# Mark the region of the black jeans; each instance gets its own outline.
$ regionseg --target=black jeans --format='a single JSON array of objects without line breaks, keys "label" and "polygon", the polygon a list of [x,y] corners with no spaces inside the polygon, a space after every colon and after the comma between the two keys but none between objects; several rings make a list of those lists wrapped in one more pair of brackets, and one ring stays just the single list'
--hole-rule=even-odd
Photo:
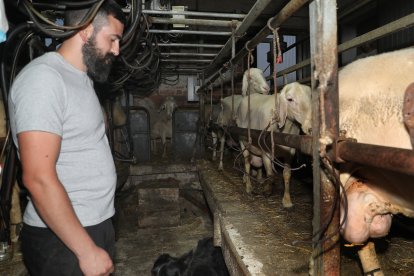
[{"label": "black jeans", "polygon": [[[64,243],[48,228],[43,228],[35,227],[24,224],[20,235],[23,257],[24,262],[31,276],[56,276],[61,275],[74,276],[83,275],[80,269],[77,258],[72,251],[68,249]],[[109,219],[95,226],[84,227],[96,245],[106,250],[113,260],[115,249],[115,239],[114,230],[111,219]]]}]

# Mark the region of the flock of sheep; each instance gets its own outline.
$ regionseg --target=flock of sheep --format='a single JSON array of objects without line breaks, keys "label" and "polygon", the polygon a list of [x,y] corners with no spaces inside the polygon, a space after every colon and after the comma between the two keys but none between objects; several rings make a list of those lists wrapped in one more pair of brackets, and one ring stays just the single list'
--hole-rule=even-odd
[{"label": "flock of sheep", "polygon": [[[412,150],[411,138],[403,119],[403,108],[404,94],[407,88],[413,81],[412,73],[414,68],[414,48],[406,49],[386,53],[357,60],[341,69],[338,76],[339,96],[339,128],[341,132],[361,143],[371,144]],[[350,163],[340,164],[339,170],[342,184],[341,195],[347,197],[347,211],[341,201],[341,221],[344,221],[341,228],[341,233],[348,242],[358,244],[365,243],[371,238],[387,236],[391,226],[392,215],[401,213],[409,217],[414,217],[414,199],[413,177],[375,168]],[[278,96],[267,95],[269,90],[261,71],[255,67],[245,72],[243,80],[243,95],[236,96],[232,101],[231,96],[222,99],[222,110],[215,122],[224,128],[235,119],[237,127],[295,134],[299,134],[301,129],[304,134],[310,134],[312,122],[311,89],[304,85],[297,83],[286,84]],[[243,180],[247,193],[252,193],[250,166],[259,167],[264,166],[268,178],[273,176],[274,158],[280,155],[284,156],[283,175],[285,188],[282,203],[284,207],[292,207],[289,190],[290,170],[290,161],[296,150],[276,145],[274,151],[253,146],[249,137],[240,137],[240,145],[244,158],[245,167]],[[368,242],[359,250],[366,253],[359,256],[371,256],[361,260],[365,273],[380,268],[372,242]],[[217,134],[221,141],[220,152],[222,156],[225,138],[223,132]],[[332,137],[322,137],[321,141],[332,143]],[[223,169],[222,157],[218,168]],[[231,108],[231,101],[235,102],[233,112]],[[267,191],[271,191],[271,184],[268,184]]]},{"label": "flock of sheep", "polygon": [[[339,71],[338,81],[339,91],[339,127],[341,132],[361,143],[408,149],[412,149],[411,139],[403,120],[403,102],[405,89],[412,83],[412,72],[414,68],[414,48],[410,48],[360,59],[346,66]],[[243,73],[242,95],[235,95],[223,98],[220,103],[220,107],[207,108],[209,119],[222,127],[221,131],[212,132],[214,145],[220,144],[220,157],[219,170],[223,170],[223,160],[224,146],[228,137],[223,130],[227,126],[235,124],[241,128],[296,134],[311,134],[312,116],[311,88],[296,82],[285,85],[278,95],[268,95],[270,89],[260,69],[252,68]],[[357,244],[364,243],[369,239],[387,235],[390,229],[392,215],[401,213],[409,217],[414,217],[414,191],[412,177],[351,163],[339,165],[340,177],[342,184],[341,194],[347,198],[347,211],[341,203],[341,233],[348,242]],[[252,145],[251,137],[239,136],[240,149],[244,159],[244,172],[243,183],[248,194],[253,192],[251,168],[263,167],[267,178],[274,179],[276,159],[283,156],[284,163],[276,163],[283,168],[284,192],[282,203],[286,209],[293,206],[290,196],[291,161],[296,149],[278,145],[272,145],[272,149]],[[161,138],[163,146],[163,156],[166,157],[166,140],[172,137],[172,113],[178,107],[173,97],[167,97],[160,108],[156,108],[153,102],[144,99],[138,104],[150,110],[152,139]],[[371,242],[360,249],[372,257],[361,259],[365,273],[380,267]],[[322,137],[321,141],[327,145],[333,142],[332,137]],[[271,193],[272,183],[268,181],[265,187],[265,193]],[[263,177],[259,169],[256,177],[259,181]],[[213,160],[217,157],[217,151],[214,146]]]}]

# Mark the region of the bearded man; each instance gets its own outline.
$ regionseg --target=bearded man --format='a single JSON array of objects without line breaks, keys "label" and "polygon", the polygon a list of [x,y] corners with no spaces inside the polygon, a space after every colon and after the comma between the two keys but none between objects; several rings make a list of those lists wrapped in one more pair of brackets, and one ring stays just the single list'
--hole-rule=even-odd
[{"label": "bearded man", "polygon": [[[114,214],[114,194],[116,183],[115,167],[105,132],[103,115],[93,85],[93,81],[101,82],[107,79],[113,60],[119,53],[119,44],[124,29],[125,17],[120,7],[112,0],[104,2],[91,23],[63,42],[57,51],[45,54],[26,65],[13,83],[8,101],[12,134],[22,164],[23,182],[30,195],[23,219],[24,223],[20,236],[22,244],[23,259],[31,275],[109,275],[114,269],[112,260],[115,246],[114,233],[111,218]],[[79,23],[86,14],[86,10],[74,10],[65,18],[65,25],[74,25]]]}]

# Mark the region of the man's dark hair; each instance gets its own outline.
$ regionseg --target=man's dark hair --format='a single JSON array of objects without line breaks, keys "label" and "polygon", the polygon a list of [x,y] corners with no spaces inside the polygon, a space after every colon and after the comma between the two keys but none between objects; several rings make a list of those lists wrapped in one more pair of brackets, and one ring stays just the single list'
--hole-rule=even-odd
[{"label": "man's dark hair", "polygon": [[[121,8],[114,0],[106,0],[100,7],[95,17],[92,22],[94,29],[95,34],[104,26],[108,23],[107,17],[110,15],[125,25],[126,21],[126,17]],[[88,9],[76,9],[71,10],[67,10],[65,14],[65,25],[70,26],[74,26],[79,24],[85,16],[88,10]]]}]

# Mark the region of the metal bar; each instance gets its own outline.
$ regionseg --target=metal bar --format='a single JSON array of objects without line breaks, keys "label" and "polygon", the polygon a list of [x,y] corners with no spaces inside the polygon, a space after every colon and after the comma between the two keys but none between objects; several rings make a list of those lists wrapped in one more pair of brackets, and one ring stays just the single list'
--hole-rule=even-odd
[{"label": "metal bar", "polygon": [[[413,14],[408,15],[383,26],[373,30],[369,32],[345,42],[338,46],[338,53],[340,53],[347,50],[360,45],[366,42],[378,39],[389,34],[403,29],[409,27],[414,24],[414,12]],[[306,59],[297,64],[278,72],[277,76],[280,77],[284,75],[297,70],[306,66],[310,64],[310,59]]]},{"label": "metal bar", "polygon": [[[310,0],[291,0],[279,13],[270,20],[270,24],[272,28],[277,28],[282,24],[291,16],[305,4]],[[270,29],[266,26],[261,29],[259,33],[252,39],[246,43],[244,47],[228,62],[231,64],[235,64],[244,57],[247,53],[246,47],[252,49],[270,34]],[[211,83],[216,80],[220,76],[219,71],[223,72],[229,69],[224,66],[211,76],[205,84]],[[206,88],[206,85],[202,85],[198,90],[203,92]]]},{"label": "metal bar", "polygon": [[158,43],[158,46],[163,47],[189,47],[212,48],[221,48],[225,45],[219,44],[203,44],[185,43]]},{"label": "metal bar", "polygon": [[392,22],[381,27],[373,30],[346,42],[338,46],[338,52],[341,52],[362,44],[369,41],[380,38],[392,32],[403,29],[409,27],[414,24],[414,12],[408,15]]},{"label": "metal bar", "polygon": [[359,9],[367,4],[368,4],[374,0],[361,0],[359,1],[353,2],[352,5],[348,9],[344,10],[338,14],[338,20],[344,19],[343,18]]},{"label": "metal bar", "polygon": [[[339,102],[338,95],[338,84],[337,69],[338,71],[336,1],[315,0],[309,6],[312,69],[313,117],[312,127],[313,131],[313,184],[314,203],[313,212],[313,248],[315,253],[312,257],[314,258],[313,275],[340,275],[340,248],[338,226],[339,228],[339,192],[326,174],[320,163],[321,158],[326,157],[327,145],[319,142],[325,138],[337,139],[339,131],[338,122],[339,122],[338,111]],[[327,229],[323,227],[328,223]]]},{"label": "metal bar", "polygon": [[167,18],[153,17],[149,17],[149,21],[153,23],[166,24],[182,24],[189,25],[206,26],[223,27],[227,27],[231,28],[236,26],[241,23],[240,22],[235,20],[230,21],[218,20],[195,19],[179,18]]},{"label": "metal bar", "polygon": [[173,67],[163,67],[160,69],[169,70],[175,70],[180,69],[185,70],[202,70],[206,67],[201,65],[199,66],[194,66],[184,67],[180,66],[179,68],[177,66]]},{"label": "metal bar", "polygon": [[359,143],[348,141],[341,141],[336,145],[337,157],[345,161],[352,162],[384,169],[409,175],[414,176],[414,151],[412,150],[396,148],[374,145]]},{"label": "metal bar", "polygon": [[181,71],[176,72],[174,71],[165,71],[161,70],[161,76],[165,76],[172,75],[174,76],[178,74],[187,75],[198,75],[201,71],[202,70],[197,70]]},{"label": "metal bar", "polygon": [[[232,80],[231,71],[230,74],[223,74],[223,85],[228,85]],[[237,73],[239,74],[234,74],[234,79],[237,81],[241,81],[242,79],[243,73]],[[213,89],[218,88],[216,87],[221,86],[221,81],[219,82],[214,82],[212,85]]]},{"label": "metal bar", "polygon": [[206,59],[161,59],[162,62],[179,63],[211,63],[212,60]]},{"label": "metal bar", "polygon": [[174,75],[178,73],[183,73],[187,74],[191,73],[196,75],[197,74],[201,72],[202,70],[193,69],[189,70],[185,69],[180,70],[176,69],[173,69],[169,70],[161,70],[161,74],[164,75]]},{"label": "metal bar", "polygon": [[227,36],[229,36],[233,33],[229,32],[219,31],[202,31],[184,30],[165,30],[153,29],[149,29],[149,33],[158,33],[177,34],[187,34],[206,35]]},{"label": "metal bar", "polygon": [[[304,135],[297,135],[274,132],[274,142],[277,144],[287,146],[293,148],[299,149],[303,153],[308,155],[312,155],[312,136]],[[258,142],[260,136],[260,144],[272,145],[270,133],[271,132],[265,131],[261,136],[262,130],[251,129],[252,144],[256,146],[260,146]],[[248,133],[248,128],[230,127],[226,127],[225,131],[233,136],[235,135],[236,137],[245,136],[247,137]],[[212,128],[216,130],[221,130],[222,128],[216,124],[212,124]]]},{"label": "metal bar", "polygon": [[[237,28],[234,33],[234,42],[237,42],[258,17],[272,0],[258,0],[253,6],[250,10],[246,17],[245,17],[241,23]],[[221,64],[232,49],[232,37],[226,43],[212,63],[206,71],[211,71]]]},{"label": "metal bar", "polygon": [[171,53],[161,53],[162,56],[186,56],[184,57],[192,56],[209,57],[214,57],[217,55],[213,53],[203,53],[185,52],[173,52]]},{"label": "metal bar", "polygon": [[[391,171],[408,175],[414,175],[414,152],[413,150],[381,146],[354,142],[346,140],[336,143],[336,157],[334,151],[330,152],[330,158],[333,160],[342,160],[338,162],[352,162],[368,166],[384,169]],[[297,135],[274,132],[273,137],[275,143],[281,145],[297,149],[303,153],[309,155],[313,155],[313,138],[309,135]],[[251,129],[252,144],[258,146],[259,135],[261,136],[260,145],[271,145],[270,131],[267,131],[262,134],[262,130],[257,130]],[[247,136],[247,128],[241,128],[235,126],[231,127],[226,127],[224,130],[237,140],[241,136]],[[222,130],[223,128],[216,124],[212,124],[212,130]],[[318,148],[314,149],[319,152]]]},{"label": "metal bar", "polygon": [[[275,16],[274,16],[270,22],[271,27],[274,29],[278,28],[283,23],[290,17],[305,4],[310,0],[292,0]],[[271,34],[271,30],[266,25],[257,35],[247,42],[246,41],[245,47],[238,52],[233,60],[231,60],[231,63],[234,64],[236,63],[247,54],[247,49],[254,49],[262,41],[269,35]]]},{"label": "metal bar", "polygon": [[142,10],[143,15],[144,14],[149,14],[170,15],[184,15],[188,16],[209,17],[224,18],[241,19],[243,18],[247,15],[243,14],[225,13],[204,12],[186,11],[171,11],[151,10]]}]

